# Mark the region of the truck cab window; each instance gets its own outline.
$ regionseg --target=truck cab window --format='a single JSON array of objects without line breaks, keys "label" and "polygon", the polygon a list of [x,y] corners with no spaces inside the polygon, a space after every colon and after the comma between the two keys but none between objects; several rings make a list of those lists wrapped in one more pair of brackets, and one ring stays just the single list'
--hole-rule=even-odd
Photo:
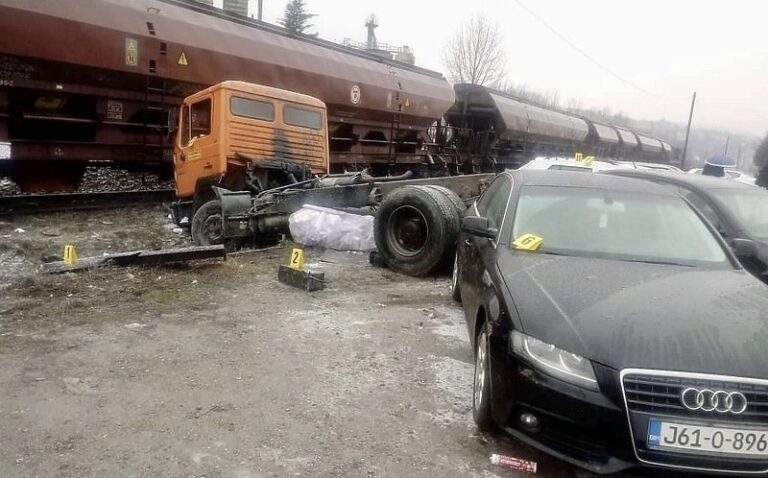
[{"label": "truck cab window", "polygon": [[191,133],[190,139],[197,137],[208,136],[211,132],[211,110],[212,102],[210,98],[198,102],[191,105],[190,110],[191,111],[189,121]]},{"label": "truck cab window", "polygon": [[290,106],[285,106],[283,112],[284,120],[285,124],[319,130],[323,128],[323,118],[320,112],[307,109]]},{"label": "truck cab window", "polygon": [[266,121],[274,121],[275,115],[274,105],[270,102],[266,101],[261,101],[235,96],[233,96],[230,101],[230,109],[232,114],[238,116]]}]

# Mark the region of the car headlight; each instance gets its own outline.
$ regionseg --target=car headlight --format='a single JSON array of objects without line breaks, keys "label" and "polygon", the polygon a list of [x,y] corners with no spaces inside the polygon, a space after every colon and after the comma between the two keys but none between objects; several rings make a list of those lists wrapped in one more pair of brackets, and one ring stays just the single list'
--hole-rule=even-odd
[{"label": "car headlight", "polygon": [[599,390],[598,385],[591,362],[583,357],[561,349],[540,340],[516,331],[511,333],[512,347],[514,353],[526,359],[543,372],[570,383],[593,390]]}]

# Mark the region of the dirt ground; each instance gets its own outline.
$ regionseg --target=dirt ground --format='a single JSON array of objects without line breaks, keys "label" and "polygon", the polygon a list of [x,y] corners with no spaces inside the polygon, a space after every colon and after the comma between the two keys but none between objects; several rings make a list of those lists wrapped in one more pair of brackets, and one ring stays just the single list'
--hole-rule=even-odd
[{"label": "dirt ground", "polygon": [[[332,252],[308,251],[308,267],[326,273],[328,289],[310,294],[284,285],[276,280],[277,265],[286,262],[290,251],[284,247],[230,257],[227,261],[152,268],[116,268],[58,276],[18,273],[35,269],[35,261],[0,281],[0,462],[0,477],[324,477],[500,477],[523,476],[490,465],[489,455],[500,453],[538,461],[540,477],[590,477],[508,438],[479,435],[471,419],[472,359],[461,310],[450,301],[448,278],[413,279],[368,265],[366,255]],[[96,234],[99,240],[82,242],[83,251],[98,253],[99,246],[125,250],[140,244],[174,244],[177,240],[161,209],[107,212],[89,222],[46,218],[62,235],[38,237],[55,243]],[[30,219],[10,225],[27,229],[33,238],[40,234]],[[77,230],[68,233],[61,224],[71,222]],[[8,251],[19,240],[3,240]],[[40,254],[51,253],[34,241]]]}]

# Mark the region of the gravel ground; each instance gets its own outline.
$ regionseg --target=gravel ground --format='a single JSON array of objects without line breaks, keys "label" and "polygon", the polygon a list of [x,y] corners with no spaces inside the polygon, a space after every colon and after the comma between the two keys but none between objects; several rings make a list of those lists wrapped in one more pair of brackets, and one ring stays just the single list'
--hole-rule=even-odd
[{"label": "gravel ground", "polygon": [[[0,477],[273,477],[296,476],[331,477],[501,477],[524,476],[491,466],[489,456],[496,452],[538,461],[540,477],[590,477],[509,438],[479,435],[471,419],[472,359],[461,310],[450,301],[448,278],[414,279],[368,265],[365,255],[308,251],[309,268],[325,271],[329,289],[309,294],[276,281],[276,267],[288,259],[289,249],[284,247],[232,256],[226,261],[151,268],[114,268],[57,276],[30,275],[8,279],[0,288],[0,468]],[[136,211],[133,229],[159,232],[130,236],[160,245],[176,237],[164,227],[162,210]],[[83,248],[96,252],[101,241],[83,241]]]},{"label": "gravel ground", "polygon": [[[101,167],[86,167],[80,185],[76,192],[96,192],[171,189],[175,188],[173,180],[162,180],[157,175],[146,173],[133,173],[123,170]],[[0,196],[24,194],[11,179],[0,176]],[[0,144],[0,160],[2,153],[2,149]]]}]

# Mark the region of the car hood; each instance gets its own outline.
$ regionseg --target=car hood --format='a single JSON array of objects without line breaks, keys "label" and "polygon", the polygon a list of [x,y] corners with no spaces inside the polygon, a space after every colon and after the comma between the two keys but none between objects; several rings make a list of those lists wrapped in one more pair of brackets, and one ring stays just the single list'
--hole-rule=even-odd
[{"label": "car hood", "polygon": [[704,270],[685,267],[547,255],[504,250],[499,253],[498,265],[512,297],[525,333],[613,368],[643,368],[724,374],[752,377],[768,377],[768,288],[743,270]]}]

